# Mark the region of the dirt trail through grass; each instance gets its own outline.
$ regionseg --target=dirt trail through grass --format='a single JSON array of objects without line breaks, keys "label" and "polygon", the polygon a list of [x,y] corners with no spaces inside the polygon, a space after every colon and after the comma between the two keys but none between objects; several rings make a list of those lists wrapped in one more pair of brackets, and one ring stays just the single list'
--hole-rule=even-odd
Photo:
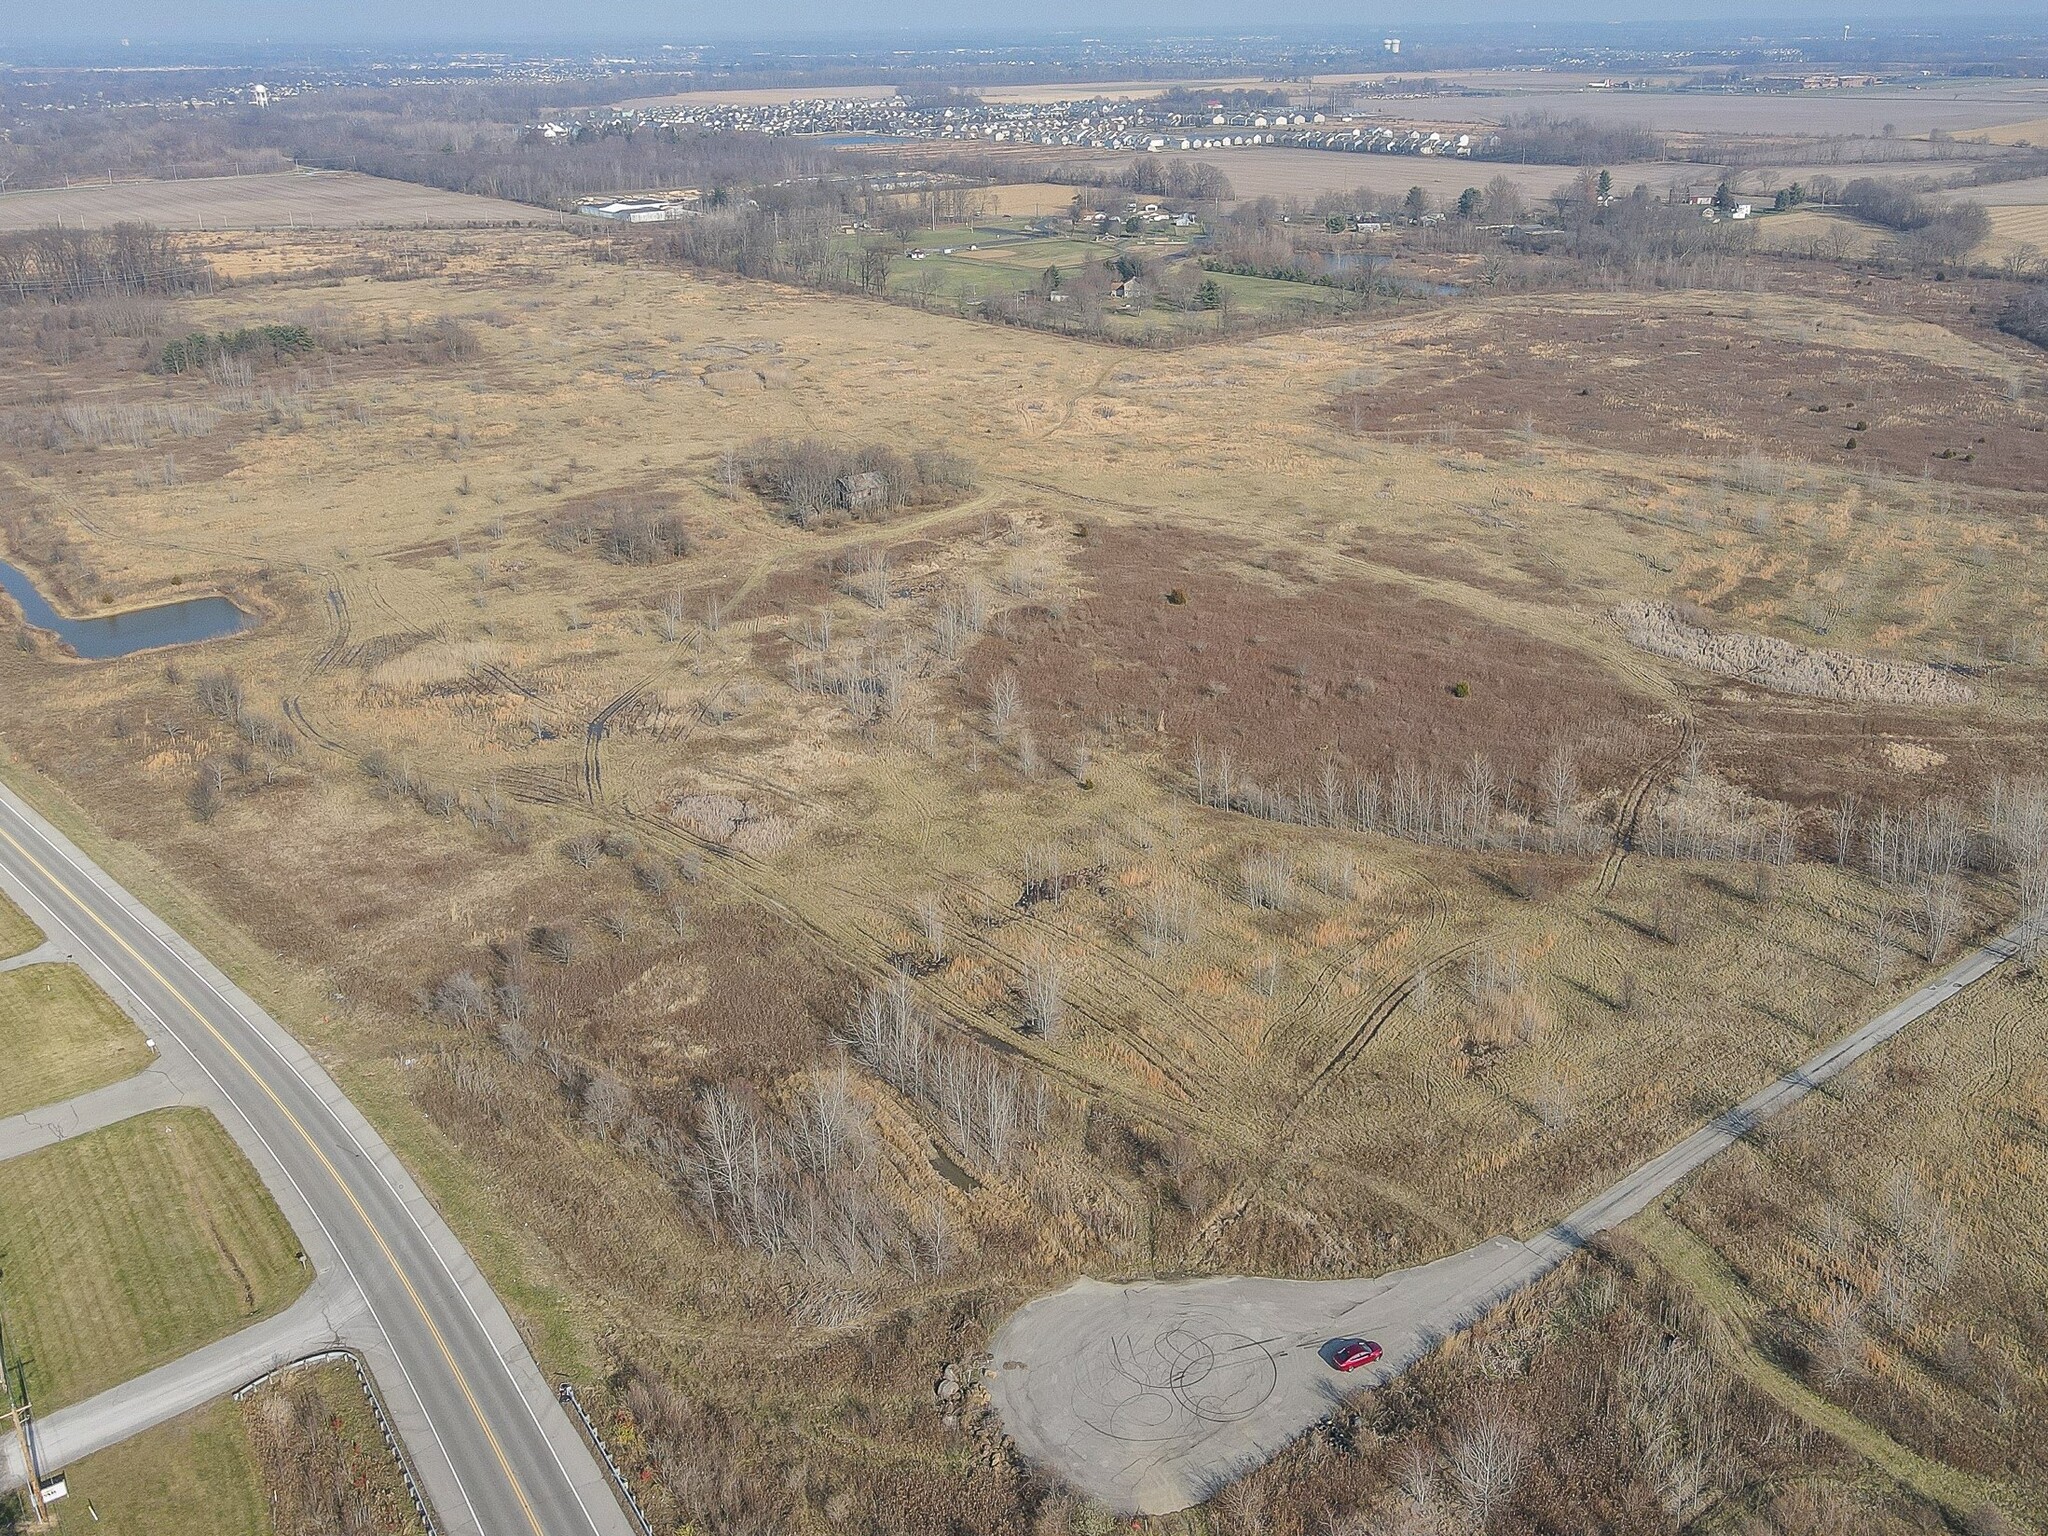
[{"label": "dirt trail through grass", "polygon": [[1657,1207],[1636,1218],[1630,1229],[1667,1273],[1690,1288],[1719,1328],[1728,1362],[1750,1384],[1801,1420],[1847,1445],[1901,1485],[1960,1515],[1999,1502],[2000,1486],[1916,1454],[1870,1424],[1824,1398],[1765,1357],[1753,1344],[1759,1309],[1756,1300],[1712,1247]]}]

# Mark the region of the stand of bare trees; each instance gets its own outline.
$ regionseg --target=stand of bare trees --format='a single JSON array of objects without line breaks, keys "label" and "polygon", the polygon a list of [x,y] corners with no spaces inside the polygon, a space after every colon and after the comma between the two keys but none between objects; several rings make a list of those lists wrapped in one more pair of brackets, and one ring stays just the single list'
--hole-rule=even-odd
[{"label": "stand of bare trees", "polygon": [[1842,188],[1841,203],[1858,217],[1896,232],[1892,254],[1912,265],[1942,268],[1961,265],[1990,232],[1989,216],[1982,204],[1971,200],[1944,202],[1926,198],[1891,179],[1857,178]]},{"label": "stand of bare trees", "polygon": [[814,439],[793,440],[762,438],[748,445],[739,459],[739,471],[746,484],[764,500],[777,504],[798,527],[813,528],[844,520],[881,520],[908,506],[942,501],[973,490],[976,480],[974,469],[964,458],[944,450],[922,450],[907,456],[879,443],[843,449]]},{"label": "stand of bare trees", "polygon": [[37,297],[52,302],[71,302],[116,295],[183,293],[209,284],[213,272],[204,262],[177,249],[164,231],[145,223],[127,221],[102,230],[48,227],[0,236],[0,300],[20,303]]},{"label": "stand of bare trees", "polygon": [[844,1067],[816,1073],[793,1108],[774,1110],[746,1088],[722,1085],[707,1088],[699,1095],[697,1136],[680,1159],[680,1173],[703,1211],[737,1243],[774,1260],[785,1261],[803,1278],[789,1285],[791,1308],[806,1322],[824,1327],[850,1319],[866,1305],[868,1289],[886,1272],[917,1278],[944,1274],[957,1254],[957,1242],[942,1204],[910,1207],[892,1198],[870,1113],[855,1093]]},{"label": "stand of bare trees", "polygon": [[1401,757],[1386,782],[1377,775],[1346,775],[1326,760],[1313,779],[1303,777],[1291,788],[1263,784],[1238,770],[1228,751],[1196,743],[1191,764],[1191,792],[1199,804],[1282,823],[1380,833],[1405,840],[1459,847],[1582,853],[1598,843],[1602,834],[1579,813],[1576,759],[1570,748],[1560,744],[1545,761],[1536,790],[1543,802],[1540,809],[1522,790],[1513,774],[1503,776],[1490,757],[1476,753],[1456,770]]},{"label": "stand of bare trees", "polygon": [[849,1043],[858,1059],[898,1092],[932,1116],[947,1143],[965,1165],[995,1174],[1010,1170],[1016,1157],[1043,1129],[1048,1105],[1043,1081],[1027,1085],[1022,1072],[1003,1063],[993,1052],[947,1033],[915,1001],[905,980],[868,990],[852,1020]]}]

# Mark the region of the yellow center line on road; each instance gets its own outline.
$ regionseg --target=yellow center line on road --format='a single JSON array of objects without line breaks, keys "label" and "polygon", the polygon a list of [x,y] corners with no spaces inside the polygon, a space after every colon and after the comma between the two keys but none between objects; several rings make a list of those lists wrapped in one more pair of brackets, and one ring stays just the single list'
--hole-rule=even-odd
[{"label": "yellow center line on road", "polygon": [[419,1294],[383,1234],[325,1152],[267,1082],[176,985],[172,983],[89,906],[65,881],[53,873],[2,825],[0,836],[48,882],[86,915],[169,993],[261,1089],[330,1175],[374,1239],[411,1300],[466,1399],[535,1536],[546,1536],[520,1482],[459,1365]]}]

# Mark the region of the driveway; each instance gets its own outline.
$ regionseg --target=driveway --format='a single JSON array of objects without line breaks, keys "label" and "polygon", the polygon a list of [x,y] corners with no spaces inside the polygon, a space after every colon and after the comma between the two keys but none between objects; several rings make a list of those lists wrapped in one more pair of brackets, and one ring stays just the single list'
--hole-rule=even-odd
[{"label": "driveway", "polygon": [[[1335,1408],[1344,1396],[1385,1383],[1517,1291],[1548,1273],[1585,1242],[1647,1208],[1760,1122],[1788,1107],[2018,952],[2017,932],[1973,949],[1925,986],[1635,1170],[1557,1224],[1527,1240],[1503,1236],[1435,1262],[1370,1278],[1322,1282],[1235,1278],[1114,1285],[1086,1279],[1020,1307],[995,1337],[988,1386],[1007,1433],[1023,1456],[1113,1509],[1157,1516],[1199,1503],[1279,1451]],[[1376,1366],[1341,1375],[1320,1354],[1334,1337],[1370,1336],[1386,1351]]]}]

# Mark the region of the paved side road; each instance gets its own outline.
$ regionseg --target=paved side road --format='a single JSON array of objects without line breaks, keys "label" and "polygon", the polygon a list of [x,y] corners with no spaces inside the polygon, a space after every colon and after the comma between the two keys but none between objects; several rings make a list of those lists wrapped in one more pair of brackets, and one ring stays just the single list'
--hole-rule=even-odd
[{"label": "paved side road", "polygon": [[[505,1310],[446,1224],[387,1146],[308,1052],[212,964],[125,891],[15,794],[0,785],[0,887],[37,923],[60,956],[80,964],[155,1041],[173,1081],[213,1107],[265,1180],[321,1277],[323,1305],[337,1296],[361,1298],[361,1322],[335,1314],[335,1325],[362,1349],[444,1529],[452,1536],[632,1536],[632,1529],[601,1467],[559,1404]],[[121,1417],[121,1433],[134,1433],[176,1412],[180,1392],[149,1394]],[[261,1327],[215,1347],[224,1354],[265,1342]]]},{"label": "paved side road", "polygon": [[[1269,1458],[1354,1392],[1388,1382],[1455,1332],[1544,1275],[1594,1236],[1641,1212],[1759,1123],[1791,1105],[2018,952],[2018,933],[1973,950],[1912,996],[1828,1047],[1625,1177],[1554,1226],[1526,1241],[1503,1236],[1430,1264],[1374,1277],[1323,1283],[1239,1277],[1119,1286],[1088,1280],[1024,1305],[996,1334],[989,1387],[1005,1428],[1021,1453],[1112,1508],[1157,1516],[1198,1503]],[[1386,1351],[1377,1366],[1342,1376],[1322,1359],[1334,1338],[1369,1335]]]},{"label": "paved side road", "polygon": [[[35,1421],[35,1446],[38,1462],[45,1475],[242,1387],[275,1370],[346,1342],[361,1332],[368,1320],[362,1299],[350,1284],[322,1279],[283,1312],[90,1399]],[[0,1485],[22,1478],[19,1450],[11,1436],[0,1448]]]},{"label": "paved side road", "polygon": [[97,1130],[143,1113],[203,1101],[176,1083],[173,1073],[159,1063],[131,1077],[54,1105],[40,1107],[0,1121],[0,1162]]}]

